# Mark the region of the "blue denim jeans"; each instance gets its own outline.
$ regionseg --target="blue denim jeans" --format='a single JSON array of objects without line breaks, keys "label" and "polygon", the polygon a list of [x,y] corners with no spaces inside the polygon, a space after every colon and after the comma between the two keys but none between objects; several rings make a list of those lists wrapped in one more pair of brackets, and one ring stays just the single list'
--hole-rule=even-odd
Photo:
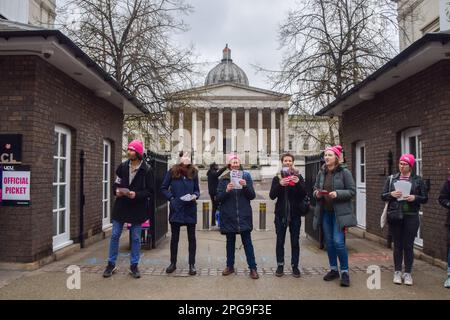
[{"label": "blue denim jeans", "polygon": [[[108,262],[115,265],[117,260],[119,249],[119,242],[120,238],[123,228],[123,223],[113,220],[112,234],[111,238],[110,243],[109,257]],[[131,235],[131,247],[130,264],[138,264],[140,257],[140,250],[141,242],[140,244],[141,230],[141,224],[133,224],[130,229]]]},{"label": "blue denim jeans", "polygon": [[338,270],[337,262],[337,258],[339,257],[340,267],[341,272],[348,272],[348,254],[347,249],[345,245],[345,236],[343,230],[338,230],[335,213],[333,212],[323,211],[323,227],[324,237],[326,244],[328,257],[331,270]]},{"label": "blue denim jeans", "polygon": [[[246,231],[240,233],[245,252],[248,265],[250,269],[256,269],[257,267],[255,257],[254,250],[251,238],[251,231]],[[227,242],[226,246],[227,256],[227,267],[234,267],[235,259],[235,253],[236,233],[227,233],[226,236]]]},{"label": "blue denim jeans", "polygon": [[[448,275],[450,278],[450,247],[449,245],[448,252]],[[448,243],[450,243],[450,227],[449,225],[448,232]]]}]

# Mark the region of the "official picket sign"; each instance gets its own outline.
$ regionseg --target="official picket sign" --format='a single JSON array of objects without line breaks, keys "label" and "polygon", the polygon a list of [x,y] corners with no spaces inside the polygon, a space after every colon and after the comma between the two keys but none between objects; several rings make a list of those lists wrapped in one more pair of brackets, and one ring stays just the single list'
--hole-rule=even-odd
[{"label": "official picket sign", "polygon": [[8,166],[1,166],[0,169],[1,187],[0,202],[2,206],[22,206],[30,204],[30,166],[18,166],[10,165]]}]

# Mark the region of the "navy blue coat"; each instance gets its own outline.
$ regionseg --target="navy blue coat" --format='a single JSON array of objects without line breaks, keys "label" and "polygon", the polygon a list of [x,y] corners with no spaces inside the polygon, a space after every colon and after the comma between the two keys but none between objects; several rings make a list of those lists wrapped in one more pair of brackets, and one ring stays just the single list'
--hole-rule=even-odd
[{"label": "navy blue coat", "polygon": [[165,176],[160,189],[163,194],[170,203],[169,223],[192,224],[197,224],[197,205],[196,201],[185,202],[179,198],[187,194],[195,194],[199,199],[200,195],[198,175],[196,175],[192,180],[183,176],[181,178],[177,179],[172,178],[172,172],[170,169]]},{"label": "navy blue coat", "polygon": [[251,231],[253,228],[252,210],[250,202],[256,197],[251,176],[249,172],[244,171],[243,176],[247,183],[247,186],[240,189],[234,189],[230,192],[226,192],[227,185],[230,183],[230,172],[226,173],[219,181],[217,192],[217,199],[220,203],[220,225],[221,233],[239,233],[245,231]]}]

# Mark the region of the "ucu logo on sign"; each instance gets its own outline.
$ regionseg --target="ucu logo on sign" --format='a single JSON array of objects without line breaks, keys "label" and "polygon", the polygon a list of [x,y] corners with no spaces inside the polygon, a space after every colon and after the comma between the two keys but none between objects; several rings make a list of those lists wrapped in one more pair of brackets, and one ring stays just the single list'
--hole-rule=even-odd
[{"label": "ucu logo on sign", "polygon": [[14,171],[14,166],[3,166],[3,170],[8,171]]}]

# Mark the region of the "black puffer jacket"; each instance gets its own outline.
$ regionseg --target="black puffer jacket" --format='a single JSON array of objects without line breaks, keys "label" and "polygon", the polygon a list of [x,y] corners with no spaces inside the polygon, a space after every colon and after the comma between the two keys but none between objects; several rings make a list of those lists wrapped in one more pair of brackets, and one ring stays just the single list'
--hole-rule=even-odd
[{"label": "black puffer jacket", "polygon": [[[415,196],[415,201],[408,203],[410,209],[408,213],[419,213],[421,205],[427,203],[428,197],[427,189],[421,177],[417,175],[411,175],[409,180],[412,185],[410,194]],[[392,175],[392,182],[390,183],[391,180],[389,176],[385,183],[382,195],[381,194],[382,201],[389,202],[388,207],[388,212],[402,210],[402,205],[406,203],[406,201],[397,201],[397,199],[391,196],[391,192],[395,190],[394,183],[400,180],[400,173]]]},{"label": "black puffer jacket", "polygon": [[450,177],[449,177],[442,187],[438,200],[441,206],[442,206],[448,210],[447,215],[447,221],[446,225],[450,227]]},{"label": "black puffer jacket", "polygon": [[279,174],[273,178],[269,196],[273,200],[277,199],[275,206],[275,214],[283,217],[283,221],[284,223],[288,222],[291,216],[295,215],[297,216],[305,214],[305,209],[303,205],[303,201],[306,194],[306,186],[303,178],[301,175],[297,175],[300,181],[294,185],[296,186],[284,186],[284,187],[280,185],[281,176]]},{"label": "black puffer jacket", "polygon": [[128,160],[119,165],[116,171],[117,176],[113,188],[113,192],[115,196],[117,187],[127,188],[137,194],[134,200],[124,196],[116,198],[113,209],[112,219],[122,223],[126,223],[139,224],[144,222],[150,218],[151,209],[150,206],[153,195],[154,196],[152,171],[149,165],[144,160],[131,184],[129,184],[129,160]]}]

